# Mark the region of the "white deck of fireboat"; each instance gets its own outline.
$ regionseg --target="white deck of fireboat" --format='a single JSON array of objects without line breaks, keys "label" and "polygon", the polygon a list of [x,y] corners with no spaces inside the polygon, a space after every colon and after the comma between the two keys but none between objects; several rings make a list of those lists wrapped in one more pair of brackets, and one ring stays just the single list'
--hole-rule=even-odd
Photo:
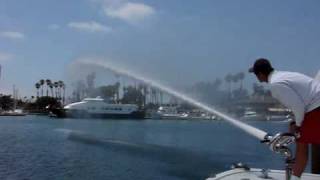
[{"label": "white deck of fireboat", "polygon": [[[262,169],[251,169],[248,171],[247,171],[242,168],[238,168],[236,169],[235,169],[220,173],[213,177],[208,178],[207,180],[261,180],[265,179],[274,180],[285,180],[285,171],[277,170],[268,170],[268,177],[264,176],[262,172]],[[320,175],[310,174],[306,173],[300,178],[303,180],[320,180]]]}]

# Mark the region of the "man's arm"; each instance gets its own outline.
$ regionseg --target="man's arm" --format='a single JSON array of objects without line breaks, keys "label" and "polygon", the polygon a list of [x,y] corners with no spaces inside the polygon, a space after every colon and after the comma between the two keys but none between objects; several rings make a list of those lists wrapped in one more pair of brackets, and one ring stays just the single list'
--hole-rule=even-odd
[{"label": "man's arm", "polygon": [[271,84],[271,90],[273,97],[277,99],[284,105],[289,108],[293,111],[295,117],[295,121],[297,126],[301,126],[301,124],[304,118],[305,111],[305,107],[304,103],[301,98],[293,89],[286,85],[281,83],[273,83],[275,84]]}]

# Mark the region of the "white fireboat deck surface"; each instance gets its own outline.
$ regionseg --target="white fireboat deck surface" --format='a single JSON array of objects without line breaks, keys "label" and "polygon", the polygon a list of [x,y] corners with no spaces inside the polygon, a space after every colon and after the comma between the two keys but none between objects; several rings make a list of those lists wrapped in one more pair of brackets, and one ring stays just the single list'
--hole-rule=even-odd
[{"label": "white fireboat deck surface", "polygon": [[[285,171],[275,170],[267,170],[268,172],[266,177],[265,174],[263,174],[261,169],[250,169],[250,171],[247,171],[241,168],[237,168],[232,170],[217,174],[215,177],[211,177],[206,180],[260,180],[264,179],[275,180],[285,180]],[[304,180],[320,180],[320,175],[317,175],[305,173],[303,175],[301,179]]]}]

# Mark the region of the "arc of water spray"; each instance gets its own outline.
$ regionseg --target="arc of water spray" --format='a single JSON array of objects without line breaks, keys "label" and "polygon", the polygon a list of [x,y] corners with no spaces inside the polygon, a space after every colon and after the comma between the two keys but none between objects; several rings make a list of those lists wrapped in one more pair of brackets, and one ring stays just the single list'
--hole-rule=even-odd
[{"label": "arc of water spray", "polygon": [[247,133],[259,139],[260,140],[264,140],[267,135],[267,133],[266,132],[249,125],[229,116],[223,113],[218,111],[215,109],[196,100],[191,98],[186,95],[175,90],[169,87],[165,86],[158,82],[154,80],[146,78],[138,74],[122,68],[107,63],[105,62],[99,61],[81,60],[83,61],[78,61],[78,63],[86,65],[101,67],[105,69],[137,80],[154,87],[159,89],[173,96],[196,106],[200,108],[216,115],[230,123],[235,126],[241,129]]},{"label": "arc of water spray", "polygon": [[315,77],[315,80],[320,82],[320,69]]}]

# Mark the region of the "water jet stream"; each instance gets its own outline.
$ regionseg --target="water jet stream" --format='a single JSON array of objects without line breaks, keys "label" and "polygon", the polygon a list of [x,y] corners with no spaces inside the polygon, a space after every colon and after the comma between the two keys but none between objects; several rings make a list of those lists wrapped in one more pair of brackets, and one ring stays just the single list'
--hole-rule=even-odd
[{"label": "water jet stream", "polygon": [[135,79],[151,86],[159,89],[173,96],[191,104],[198,107],[219,117],[225,120],[235,126],[241,129],[247,133],[259,139],[260,140],[264,140],[267,134],[265,131],[259,129],[242,122],[219,111],[194,99],[191,98],[186,95],[175,90],[169,87],[165,86],[158,82],[154,80],[146,78],[134,72],[130,72],[130,71],[105,62],[100,61],[84,60],[83,60],[75,62],[85,65],[99,67],[113,72],[130,78]]}]

